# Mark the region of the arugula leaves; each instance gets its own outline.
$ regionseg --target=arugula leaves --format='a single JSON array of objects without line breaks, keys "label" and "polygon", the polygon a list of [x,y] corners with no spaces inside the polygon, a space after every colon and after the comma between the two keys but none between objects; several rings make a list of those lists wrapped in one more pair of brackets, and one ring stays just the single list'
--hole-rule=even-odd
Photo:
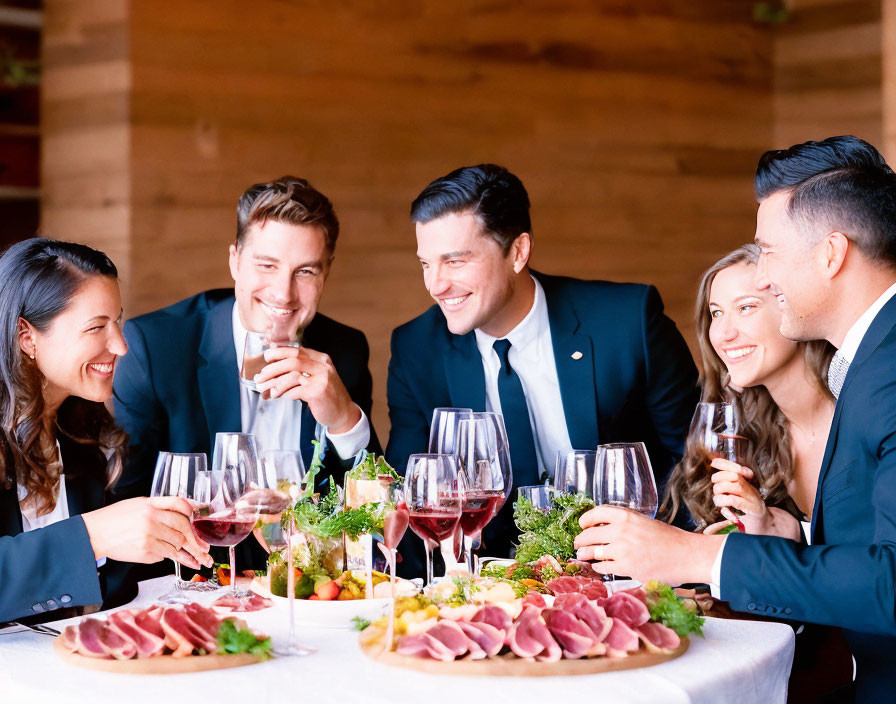
[{"label": "arugula leaves", "polygon": [[236,654],[247,653],[266,660],[272,657],[272,647],[270,637],[260,638],[247,628],[238,628],[233,620],[226,620],[220,623],[218,631],[218,654]]},{"label": "arugula leaves", "polygon": [[684,637],[693,632],[703,636],[702,629],[705,619],[690,611],[676,595],[669,585],[656,581],[651,581],[645,586],[648,608],[651,620],[662,623],[677,633],[680,637]]},{"label": "arugula leaves", "polygon": [[582,530],[578,522],[579,517],[594,506],[594,502],[583,493],[554,496],[550,510],[546,513],[537,508],[525,496],[514,503],[514,520],[521,533],[515,559],[519,563],[528,563],[536,561],[543,555],[550,555],[561,561],[575,558],[574,539]]}]

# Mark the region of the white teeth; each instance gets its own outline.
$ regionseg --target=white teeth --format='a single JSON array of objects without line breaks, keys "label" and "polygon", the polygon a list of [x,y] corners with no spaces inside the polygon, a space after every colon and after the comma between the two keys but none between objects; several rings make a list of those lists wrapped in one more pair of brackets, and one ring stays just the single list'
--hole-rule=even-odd
[{"label": "white teeth", "polygon": [[273,315],[283,316],[287,316],[293,314],[297,309],[292,309],[280,308],[269,305],[270,304],[261,303],[262,307]]},{"label": "white teeth", "polygon": [[110,373],[113,371],[114,365],[113,363],[97,363],[89,365],[98,371],[104,373]]},{"label": "white teeth", "polygon": [[457,305],[464,301],[467,297],[467,295],[456,298],[444,299],[443,298],[443,302],[448,305]]},{"label": "white teeth", "polygon": [[752,353],[756,349],[754,345],[753,347],[749,347],[741,348],[733,350],[726,350],[726,355],[731,359],[735,359],[743,357]]}]

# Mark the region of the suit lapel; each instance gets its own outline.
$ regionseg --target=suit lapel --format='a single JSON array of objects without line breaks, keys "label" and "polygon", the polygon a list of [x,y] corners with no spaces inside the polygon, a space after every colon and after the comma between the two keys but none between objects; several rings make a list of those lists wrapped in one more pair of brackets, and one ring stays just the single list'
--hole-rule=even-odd
[{"label": "suit lapel", "polygon": [[215,305],[209,312],[199,349],[199,359],[197,372],[200,395],[205,412],[210,448],[214,443],[215,432],[238,432],[241,428],[237,361],[233,338],[232,315],[234,299],[230,297]]},{"label": "suit lapel", "polygon": [[486,410],[485,378],[481,355],[476,344],[474,332],[461,336],[449,334],[449,346],[446,351],[445,362],[445,369],[452,406],[460,408],[470,408],[477,412]]},{"label": "suit lapel", "polygon": [[572,447],[578,449],[593,449],[600,442],[595,381],[593,340],[590,336],[579,332],[580,322],[571,302],[553,290],[549,278],[537,275],[545,291],[549,315],[552,344],[566,423]]},{"label": "suit lapel", "polygon": [[[834,453],[836,449],[838,432],[842,410],[845,403],[849,402],[847,396],[848,387],[859,372],[862,365],[877,348],[888,334],[896,327],[896,296],[894,296],[884,306],[874,319],[863,337],[855,356],[849,367],[837,401],[817,485],[812,518],[812,542],[816,542],[816,529],[821,530],[820,521],[823,508],[821,503],[822,487]],[[818,533],[818,540],[823,539],[823,533]]]}]

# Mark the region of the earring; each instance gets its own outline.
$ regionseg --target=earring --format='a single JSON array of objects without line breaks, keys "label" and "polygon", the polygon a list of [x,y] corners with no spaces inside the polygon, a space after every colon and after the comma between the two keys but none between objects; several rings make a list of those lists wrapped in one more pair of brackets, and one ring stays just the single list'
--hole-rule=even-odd
[{"label": "earring", "polygon": [[35,355],[33,353],[28,355],[31,360],[33,360],[35,359]]}]

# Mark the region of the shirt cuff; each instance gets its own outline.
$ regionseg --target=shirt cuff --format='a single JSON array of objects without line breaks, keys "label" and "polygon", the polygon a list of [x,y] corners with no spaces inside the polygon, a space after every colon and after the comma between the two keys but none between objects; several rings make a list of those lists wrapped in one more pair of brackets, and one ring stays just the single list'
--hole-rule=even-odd
[{"label": "shirt cuff", "polygon": [[97,569],[101,568],[102,567],[106,564],[107,558],[103,557],[97,560],[96,561],[96,565]]},{"label": "shirt cuff", "polygon": [[724,548],[729,536],[725,535],[722,543],[712,567],[710,590],[711,595],[717,599],[721,599],[721,587],[721,577],[722,561]]},{"label": "shirt cuff", "polygon": [[336,434],[327,432],[327,437],[340,459],[345,459],[353,457],[368,445],[370,440],[370,427],[368,419],[363,410],[358,407],[361,413],[361,417],[354,427],[344,433]]}]

